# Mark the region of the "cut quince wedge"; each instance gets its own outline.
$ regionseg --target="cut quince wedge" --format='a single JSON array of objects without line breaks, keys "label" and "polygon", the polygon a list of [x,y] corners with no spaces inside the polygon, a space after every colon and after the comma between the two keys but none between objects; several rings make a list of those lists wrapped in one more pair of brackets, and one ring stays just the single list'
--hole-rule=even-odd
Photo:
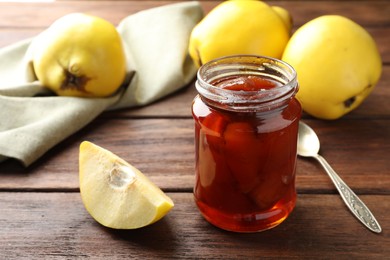
[{"label": "cut quince wedge", "polygon": [[79,163],[79,170],[80,192],[85,208],[96,221],[106,227],[117,229],[134,229],[143,227],[151,224],[159,220],[163,217],[171,210],[174,205],[173,201],[158,187],[153,183],[142,173],[137,169],[113,153],[90,142],[85,141],[80,144]]}]

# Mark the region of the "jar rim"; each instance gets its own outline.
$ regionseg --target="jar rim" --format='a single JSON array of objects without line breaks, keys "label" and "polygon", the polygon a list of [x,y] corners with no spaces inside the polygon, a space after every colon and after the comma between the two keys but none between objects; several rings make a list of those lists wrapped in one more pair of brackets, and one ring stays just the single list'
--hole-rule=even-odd
[{"label": "jar rim", "polygon": [[[293,96],[298,91],[297,74],[294,68],[284,61],[271,57],[255,55],[232,55],[218,58],[210,61],[201,66],[197,73],[197,78],[196,87],[200,95],[211,101],[224,105],[229,104],[236,110],[258,109],[265,106],[275,105]],[[219,79],[231,76],[241,76],[243,75],[256,75],[269,78],[277,81],[282,84],[270,89],[248,90],[249,91],[225,89],[211,84]]]}]

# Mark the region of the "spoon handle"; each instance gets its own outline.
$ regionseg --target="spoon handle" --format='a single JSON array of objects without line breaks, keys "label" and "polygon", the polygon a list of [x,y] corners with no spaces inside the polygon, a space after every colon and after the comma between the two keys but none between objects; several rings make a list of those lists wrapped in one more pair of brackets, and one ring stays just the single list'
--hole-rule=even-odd
[{"label": "spoon handle", "polygon": [[320,163],[324,168],[329,176],[332,180],[341,196],[343,200],[350,210],[367,228],[376,233],[380,233],[382,230],[378,222],[374,216],[368,208],[339,176],[321,155],[314,156]]}]

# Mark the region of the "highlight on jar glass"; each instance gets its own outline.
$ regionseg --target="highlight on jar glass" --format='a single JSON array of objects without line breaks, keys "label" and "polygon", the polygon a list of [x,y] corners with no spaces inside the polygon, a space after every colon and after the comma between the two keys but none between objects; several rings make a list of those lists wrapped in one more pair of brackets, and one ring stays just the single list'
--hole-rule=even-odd
[{"label": "highlight on jar glass", "polygon": [[204,64],[198,71],[196,85],[198,93],[192,104],[192,112],[195,124],[196,175],[194,189],[194,196],[196,204],[204,218],[213,225],[226,230],[238,232],[256,232],[266,230],[276,226],[286,219],[296,205],[295,177],[297,153],[298,126],[302,111],[301,106],[295,97],[298,87],[295,70],[285,62],[270,57],[243,55],[222,57]]}]

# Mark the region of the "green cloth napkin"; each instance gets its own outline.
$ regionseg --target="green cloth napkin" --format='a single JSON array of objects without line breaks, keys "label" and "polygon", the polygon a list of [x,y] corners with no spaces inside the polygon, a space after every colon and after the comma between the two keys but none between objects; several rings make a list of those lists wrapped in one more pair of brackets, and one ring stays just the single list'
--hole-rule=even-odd
[{"label": "green cloth napkin", "polygon": [[105,98],[83,98],[54,96],[39,84],[32,71],[28,47],[33,39],[28,39],[0,49],[0,161],[10,158],[18,159],[27,167],[54,146],[89,123],[105,110],[146,105],[188,84],[195,75],[196,69],[188,55],[187,49],[189,37],[192,29],[200,20],[203,16],[202,9],[198,2],[184,2],[164,6],[142,11],[127,17],[120,22],[117,28],[122,37],[126,52],[129,84],[123,91],[111,97]]}]

